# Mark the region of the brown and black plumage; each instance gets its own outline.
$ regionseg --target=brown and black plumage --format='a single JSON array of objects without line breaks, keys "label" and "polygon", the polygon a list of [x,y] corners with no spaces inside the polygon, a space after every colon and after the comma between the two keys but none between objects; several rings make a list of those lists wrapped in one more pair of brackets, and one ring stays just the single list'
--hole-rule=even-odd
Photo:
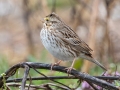
[{"label": "brown and black plumage", "polygon": [[102,69],[106,70],[104,66],[99,63],[98,61],[93,58],[91,53],[92,49],[83,41],[79,38],[77,34],[68,26],[54,13],[51,14],[47,16],[46,17],[44,21],[42,31],[41,29],[40,35],[42,42],[46,49],[55,57],[61,60],[67,61],[72,60],[73,60],[73,62],[71,66],[68,70],[69,70],[70,72],[73,67],[74,62],[76,58],[82,58],[90,61],[96,64],[102,68]]}]

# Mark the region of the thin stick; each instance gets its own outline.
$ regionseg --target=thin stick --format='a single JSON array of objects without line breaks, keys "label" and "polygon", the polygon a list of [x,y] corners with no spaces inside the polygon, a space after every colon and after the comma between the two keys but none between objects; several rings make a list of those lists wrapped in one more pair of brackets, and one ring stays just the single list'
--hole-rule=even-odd
[{"label": "thin stick", "polygon": [[24,90],[25,88],[25,86],[28,74],[29,74],[29,70],[30,70],[29,66],[25,65],[25,71],[22,81],[21,90]]}]

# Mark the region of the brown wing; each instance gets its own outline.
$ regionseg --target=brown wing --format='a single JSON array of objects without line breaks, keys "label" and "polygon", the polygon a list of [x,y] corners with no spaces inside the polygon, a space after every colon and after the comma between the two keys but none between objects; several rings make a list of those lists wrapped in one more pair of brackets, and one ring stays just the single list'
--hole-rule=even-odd
[{"label": "brown wing", "polygon": [[59,36],[62,40],[72,46],[72,48],[73,48],[77,51],[83,52],[84,53],[90,56],[91,56],[91,53],[90,53],[92,50],[85,42],[81,40],[78,36],[70,27],[66,26],[65,26],[60,30],[58,31],[60,32]]}]

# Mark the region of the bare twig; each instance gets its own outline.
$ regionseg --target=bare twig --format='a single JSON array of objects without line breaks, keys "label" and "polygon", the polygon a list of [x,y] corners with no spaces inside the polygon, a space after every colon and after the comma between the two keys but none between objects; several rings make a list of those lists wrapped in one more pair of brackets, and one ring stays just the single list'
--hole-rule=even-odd
[{"label": "bare twig", "polygon": [[79,84],[74,88],[76,90],[80,85],[82,80],[78,79],[80,80],[76,82]]},{"label": "bare twig", "polygon": [[[46,83],[48,84],[37,85],[33,85],[29,86],[29,84],[26,84],[25,87],[27,87],[35,89],[44,89],[44,90],[48,88],[46,87],[47,85],[54,86],[63,90],[68,90],[68,88],[55,84],[51,83]],[[7,83],[7,86],[18,87],[22,85],[18,83]]]},{"label": "bare twig", "polygon": [[[29,90],[30,84],[31,86],[32,80],[29,72],[29,81],[30,81],[28,89]],[[28,77],[26,80],[27,82]]]},{"label": "bare twig", "polygon": [[29,74],[29,70],[30,70],[29,66],[25,65],[25,71],[22,81],[21,90],[24,90],[25,88],[25,86],[28,74]]},{"label": "bare twig", "polygon": [[[103,80],[101,80],[95,77],[88,75],[90,74],[84,74],[86,73],[79,72],[75,70],[71,70],[71,73],[68,73],[78,78],[79,79],[81,79],[97,85],[103,88],[111,90],[119,90],[117,87],[110,83]],[[24,68],[25,66],[26,65],[34,67],[36,69],[44,69],[51,70],[51,65],[49,64],[37,63],[28,62],[24,63],[18,64],[15,65],[5,72],[5,76],[6,74],[5,78],[6,80],[12,75],[10,74],[14,75],[11,73],[15,72],[18,68]],[[53,68],[53,70],[65,73],[67,73],[67,70],[64,69],[67,67],[59,66],[53,66],[52,70]],[[0,88],[3,87],[3,80],[2,82],[3,76],[1,76],[0,79]]]},{"label": "bare twig", "polygon": [[[51,79],[79,79],[77,77],[73,76],[68,76],[70,77],[66,76],[46,76],[49,78],[43,77],[34,77],[30,79],[31,78],[27,78],[27,80],[48,80],[48,78]],[[94,77],[105,80],[120,80],[120,76],[94,76]],[[6,83],[15,82],[21,82],[23,78],[16,78],[18,79],[7,80]]]},{"label": "bare twig", "polygon": [[46,90],[54,90],[47,84],[42,85],[48,89]]},{"label": "bare twig", "polygon": [[58,85],[51,83],[47,83],[48,85],[55,86],[62,89],[63,90],[68,90],[68,88]]},{"label": "bare twig", "polygon": [[[43,87],[43,85],[39,86],[40,85],[31,85],[30,88],[42,89],[46,89],[47,88]],[[18,87],[22,85],[18,83],[7,83],[8,86]],[[29,87],[29,84],[26,84],[25,87]]]},{"label": "bare twig", "polygon": [[31,67],[38,73],[48,79],[52,81],[62,85],[68,88],[68,89],[72,89],[71,88],[64,84],[59,82],[52,79],[51,79],[45,75],[34,68],[35,67],[29,66]]},{"label": "bare twig", "polygon": [[98,90],[95,85],[90,82],[86,82],[95,90]]}]

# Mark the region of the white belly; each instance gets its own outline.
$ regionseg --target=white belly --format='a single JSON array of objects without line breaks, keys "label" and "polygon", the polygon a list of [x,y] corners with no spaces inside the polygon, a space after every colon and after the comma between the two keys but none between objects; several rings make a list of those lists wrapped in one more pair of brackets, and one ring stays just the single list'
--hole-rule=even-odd
[{"label": "white belly", "polygon": [[[73,54],[69,53],[67,48],[63,47],[64,44],[62,42],[62,45],[56,44],[62,41],[61,40],[53,35],[54,34],[51,34],[48,32],[44,33],[46,32],[42,29],[40,33],[40,36],[42,43],[47,50],[55,57],[60,60],[73,60],[75,58]],[[48,38],[48,36],[50,36],[51,35],[52,38]],[[57,43],[54,39],[54,38],[57,39]]]}]

